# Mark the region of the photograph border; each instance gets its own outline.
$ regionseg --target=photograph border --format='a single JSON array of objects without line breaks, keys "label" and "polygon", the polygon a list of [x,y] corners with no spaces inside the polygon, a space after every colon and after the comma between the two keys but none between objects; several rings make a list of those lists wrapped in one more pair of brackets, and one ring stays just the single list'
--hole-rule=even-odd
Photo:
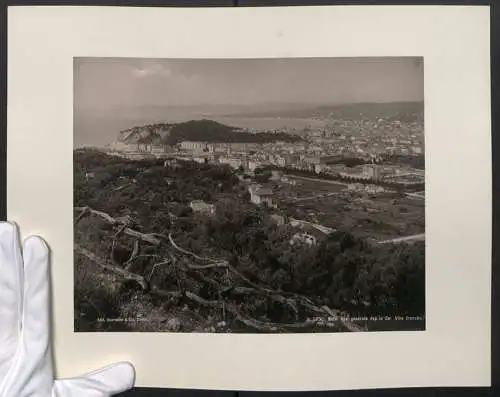
[{"label": "photograph border", "polygon": [[[73,143],[75,220],[73,229],[75,244],[78,241],[78,249],[75,250],[74,299],[75,299],[75,316],[78,312],[85,318],[88,315],[93,319],[93,314],[96,309],[102,314],[98,320],[80,321],[75,317],[74,333],[105,332],[105,333],[162,332],[186,333],[192,331],[192,325],[179,325],[179,328],[170,328],[168,325],[158,325],[158,320],[155,320],[155,325],[148,325],[148,311],[144,312],[139,324],[134,324],[131,318],[113,317],[107,322],[109,312],[98,303],[100,294],[95,290],[92,281],[87,280],[89,264],[93,269],[91,257],[83,249],[92,247],[91,250],[95,253],[99,252],[101,261],[95,261],[103,265],[107,255],[98,245],[107,244],[105,234],[102,239],[79,240],[85,233],[83,230],[89,231],[94,228],[88,229],[92,221],[89,218],[102,221],[104,217],[96,211],[102,211],[108,215],[117,217],[121,211],[114,206],[118,204],[121,209],[130,197],[131,191],[140,197],[148,191],[156,195],[157,189],[150,190],[137,179],[136,189],[130,186],[129,178],[122,187],[130,188],[125,198],[119,193],[118,196],[111,195],[105,198],[109,206],[97,199],[104,191],[108,191],[108,185],[102,186],[98,184],[100,172],[86,154],[87,150],[118,157],[124,163],[131,161],[133,165],[137,161],[153,161],[166,166],[165,159],[187,160],[185,156],[193,156],[193,160],[199,162],[199,157],[202,153],[182,147],[182,141],[168,142],[168,149],[165,147],[161,148],[161,142],[153,143],[150,149],[152,155],[141,156],[141,152],[148,153],[148,148],[140,148],[127,138],[123,142],[121,137],[124,133],[143,128],[147,123],[160,129],[169,127],[162,125],[162,119],[168,123],[183,125],[184,123],[194,123],[200,126],[205,121],[225,128],[239,128],[244,133],[265,132],[267,128],[281,131],[293,138],[306,124],[315,131],[324,128],[334,135],[328,135],[330,140],[336,135],[344,135],[340,138],[345,139],[345,134],[349,134],[351,129],[356,136],[357,115],[363,113],[362,123],[368,123],[371,127],[366,127],[367,124],[363,124],[360,141],[355,144],[357,148],[359,144],[362,149],[357,155],[353,148],[345,141],[336,141],[339,147],[332,148],[332,141],[322,143],[320,139],[316,144],[324,147],[323,157],[338,156],[344,148],[346,150],[346,157],[361,158],[364,164],[351,169],[349,164],[346,168],[336,169],[332,165],[331,174],[340,173],[340,180],[323,175],[322,172],[307,167],[306,163],[290,157],[287,165],[278,165],[275,159],[262,160],[261,155],[278,155],[284,160],[290,154],[275,140],[265,141],[267,145],[276,144],[271,151],[259,140],[249,140],[247,143],[253,148],[245,149],[240,145],[246,140],[217,140],[211,141],[209,137],[205,143],[207,147],[212,146],[210,159],[205,158],[210,166],[218,168],[229,158],[238,159],[247,172],[253,175],[254,170],[246,162],[253,160],[260,164],[257,167],[277,166],[280,174],[289,172],[293,177],[294,171],[289,168],[297,170],[297,186],[291,189],[284,178],[282,182],[258,180],[257,169],[251,181],[239,182],[245,192],[258,192],[259,187],[267,187],[273,191],[272,203],[269,206],[255,201],[255,197],[242,200],[239,192],[233,196],[235,203],[238,202],[238,213],[241,213],[241,208],[245,208],[245,211],[256,211],[255,214],[262,220],[268,216],[280,216],[284,225],[294,222],[294,217],[311,221],[322,225],[314,225],[313,228],[301,229],[311,236],[314,242],[311,244],[319,249],[319,253],[323,243],[327,242],[329,233],[337,230],[340,236],[344,232],[358,240],[362,245],[356,248],[354,256],[366,264],[381,261],[399,267],[399,261],[390,260],[387,255],[399,255],[399,251],[394,252],[391,247],[392,244],[385,244],[393,240],[415,239],[419,248],[411,249],[416,246],[412,244],[395,245],[408,247],[409,252],[418,264],[414,263],[402,273],[397,272],[397,279],[418,278],[418,282],[413,281],[404,294],[420,302],[417,308],[403,297],[393,298],[399,301],[377,306],[379,311],[365,311],[354,303],[352,306],[337,306],[333,302],[328,300],[320,304],[316,297],[322,293],[301,290],[300,287],[294,287],[295,294],[306,296],[317,305],[327,304],[331,316],[337,311],[341,319],[340,325],[329,316],[329,323],[315,324],[315,318],[322,318],[314,310],[309,313],[305,306],[305,312],[300,315],[309,318],[306,320],[303,317],[293,320],[288,312],[273,318],[273,309],[267,309],[269,323],[260,314],[256,314],[253,307],[249,307],[237,298],[238,295],[228,297],[228,304],[245,305],[237,309],[256,322],[252,325],[245,321],[234,320],[238,316],[230,309],[227,318],[231,325],[216,324],[212,330],[206,324],[204,327],[197,320],[194,333],[219,333],[219,334],[233,333],[239,334],[301,334],[342,333],[355,331],[354,332],[426,332],[425,302],[425,199],[421,195],[417,202],[410,197],[404,198],[404,192],[412,197],[411,192],[424,195],[425,173],[426,173],[424,161],[425,160],[425,147],[424,131],[424,56],[362,56],[342,57],[217,58],[195,58],[103,57],[83,56],[73,58],[74,76],[73,120],[74,120]],[[156,67],[170,70],[174,79],[177,76],[199,76],[201,88],[197,88],[193,98],[190,83],[187,88],[183,79],[179,87],[186,87],[187,100],[185,99],[181,105],[173,105],[174,108],[181,107],[181,115],[174,113],[171,118],[164,113],[168,114],[170,105],[159,104],[165,95],[175,102],[175,99],[159,90],[149,90],[149,78],[142,76],[139,79],[136,76],[137,69]],[[287,85],[294,84],[295,79],[285,78],[286,84],[276,82],[271,91],[267,91],[257,99],[255,97],[255,86],[251,90],[248,98],[247,87],[239,87],[238,82],[245,80],[247,83],[253,81],[257,84],[261,80],[272,81],[273,77],[262,77],[262,72],[271,73],[278,78],[280,74],[287,76],[293,71],[294,75],[301,75],[305,82],[310,81],[301,90],[287,91]],[[142,116],[142,102],[133,101],[129,104],[122,103],[124,95],[118,97],[112,94],[116,83],[111,83],[111,81],[117,81],[118,84],[124,83],[128,87],[127,81],[131,79],[136,82],[134,86],[146,97],[152,95],[154,108],[158,106],[162,110],[158,113],[154,111],[148,116]],[[221,68],[233,77],[227,77],[238,86],[238,93],[227,88],[236,101],[243,100],[243,102],[218,101],[208,113],[202,113],[205,105],[212,106],[209,99],[200,99],[207,92],[232,86],[222,82],[216,76],[214,85],[214,69]],[[375,222],[380,222],[380,226],[376,224],[364,226],[356,221],[363,211],[356,208],[341,210],[336,197],[339,193],[341,202],[345,205],[345,200],[362,200],[367,207],[379,208],[373,212],[380,212],[381,216],[373,215]],[[399,143],[392,142],[397,157],[397,153],[406,153],[414,160],[412,164],[390,160],[384,161],[384,153],[390,153],[391,145],[386,139],[390,140],[390,131],[403,141]],[[296,240],[301,232],[296,224],[293,225],[295,232],[287,229],[285,240],[281,238],[272,239],[281,253],[286,251]],[[217,217],[215,209],[227,199],[216,195],[203,199],[211,204],[213,213],[209,216],[202,218],[216,228],[223,218]],[[400,186],[402,190],[384,178],[391,178],[390,172],[395,179],[400,172],[414,173],[418,181]],[[334,179],[333,183],[338,185],[331,189],[335,197],[324,199],[324,201],[315,209],[311,195],[319,194],[330,189],[327,184],[333,182],[327,179]],[[143,277],[143,271],[149,272],[149,266],[159,261],[144,262],[141,265],[129,267],[129,277]],[[316,108],[321,115],[318,123],[305,113],[301,115],[292,115],[294,107],[286,107],[287,103],[296,103],[303,112],[311,112]],[[337,212],[336,207],[342,213],[341,217],[312,220],[307,215],[308,211],[320,211],[321,214]],[[153,220],[142,210],[137,215],[138,225],[129,227],[146,232],[140,225],[145,226]],[[334,118],[344,119],[349,127],[337,127],[332,114],[325,113],[324,108],[330,105],[335,113],[334,109],[339,109],[339,115]],[[367,186],[383,186],[381,193],[380,191],[365,194],[360,194],[356,187],[356,181]],[[217,251],[210,254],[224,258],[234,249],[223,245],[208,244]],[[189,285],[188,290],[204,299],[217,299],[211,292],[203,292],[196,285]],[[300,176],[303,171],[309,176],[316,179],[316,181],[322,187],[309,185],[301,188]],[[184,233],[182,227],[180,229],[172,226],[173,239],[200,238],[191,236],[191,230]],[[237,277],[238,271],[242,271],[248,276],[255,272],[243,262],[228,271]],[[279,280],[274,287],[271,280],[266,276],[261,279],[262,286],[283,291],[288,288],[283,283],[281,288]],[[308,268],[311,266],[311,262],[304,263],[300,259],[305,252],[311,252],[312,248],[298,248],[301,253],[295,252],[292,261],[297,260]],[[185,303],[198,314],[198,308],[202,308],[203,304],[194,304],[193,299],[172,304],[178,309]],[[294,215],[288,206],[295,202],[288,194],[292,194],[298,201],[305,200],[305,208],[293,205],[301,215]],[[401,120],[402,128],[394,130],[379,118],[388,117],[390,120]],[[362,94],[355,88],[362,79],[368,86],[374,81],[376,86],[366,90],[368,94]],[[125,249],[131,233],[124,233],[123,238],[117,238],[117,234],[112,241]],[[158,283],[155,287],[161,289],[161,279],[151,280],[146,295],[157,296],[153,291],[153,283]],[[378,167],[384,177],[368,176],[366,167]],[[231,155],[222,150],[218,145],[234,143],[237,147]],[[100,97],[109,107],[112,116],[109,118],[100,111]],[[275,119],[272,127],[253,123],[250,120]],[[119,78],[115,76],[110,82],[102,80],[102,75],[109,76],[110,71],[118,69]],[[149,245],[147,239],[140,238],[137,241],[142,249],[153,249],[154,245]],[[84,194],[85,199],[78,198],[77,190],[86,185],[92,193]],[[262,105],[267,102],[276,103],[277,110],[262,110]],[[188,142],[194,140],[203,142],[205,139],[202,136],[178,138]],[[330,87],[339,84],[340,89],[344,94],[340,98]],[[230,282],[234,287],[251,285],[250,281]],[[351,92],[356,96],[353,103],[345,102],[344,97]],[[372,135],[369,134],[370,128],[376,128],[382,122],[385,126],[380,128],[383,133],[372,131]],[[303,147],[298,150],[306,156],[317,156]],[[398,208],[401,205],[401,212],[391,213],[390,202]],[[305,286],[305,274],[297,279],[297,285]],[[403,196],[395,200],[389,196],[397,191]],[[220,282],[218,272],[206,274]],[[298,125],[292,122],[278,121],[280,118],[292,120],[297,117]],[[344,76],[349,88],[340,82],[338,76]],[[108,121],[114,124],[101,128],[101,122]],[[137,111],[130,111],[135,116],[127,115],[127,109],[134,109],[139,106]],[[319,231],[315,227],[329,227],[330,231]],[[166,174],[174,179],[179,178],[176,172]],[[272,114],[264,114],[262,117],[253,113],[270,111]],[[134,213],[139,209],[136,204],[130,203]],[[314,266],[327,266],[323,259]],[[259,72],[256,74],[255,71],[250,72],[249,66],[253,65]],[[230,166],[238,174],[242,172],[233,164]],[[198,135],[202,131],[195,126],[193,132]],[[174,202],[184,202],[182,198],[171,198]],[[256,249],[245,245],[245,250],[252,252]],[[79,291],[85,291],[88,295],[83,299]],[[113,274],[113,267],[118,263],[114,259],[110,269]],[[392,296],[388,286],[383,293]],[[363,293],[367,301],[371,300],[369,293]],[[166,233],[166,229],[155,229],[158,233]],[[349,112],[348,116],[341,115],[345,108]],[[82,305],[87,306],[90,301],[92,309],[85,309]],[[266,328],[272,323],[276,328],[274,330]],[[138,91],[133,91],[135,96],[143,97]],[[88,204],[92,209],[89,212],[84,212]],[[326,75],[321,80],[316,77],[323,73]],[[396,77],[387,70],[392,70],[399,75]],[[97,131],[103,134],[104,140],[99,138]],[[300,136],[307,141],[310,140],[300,132]],[[172,277],[172,273],[169,272],[162,277]],[[185,247],[189,245],[186,241],[179,245]],[[219,78],[226,74],[217,71]],[[163,250],[154,253],[163,256]],[[326,293],[326,287],[317,287]],[[192,207],[194,217],[198,211]],[[213,190],[209,188],[202,189],[213,193]],[[83,176],[88,171],[87,182]],[[260,296],[256,290],[252,296]],[[209,68],[206,75],[204,70],[205,66]],[[169,285],[170,288],[178,289],[175,285]],[[190,207],[196,200],[192,197]],[[399,290],[404,281],[395,288]],[[286,115],[280,117],[280,112],[285,112]],[[412,115],[409,121],[407,116],[410,112]],[[106,167],[102,162],[98,168]],[[361,108],[354,110],[357,103]],[[210,88],[204,88],[204,81]],[[197,166],[194,172],[201,172]],[[160,223],[157,219],[154,220],[155,225]],[[208,314],[198,315],[200,319]],[[354,75],[348,70],[355,69]],[[354,173],[359,172],[359,180]],[[133,68],[130,75],[127,69]],[[326,86],[329,87],[327,91],[322,90]],[[260,85],[264,91],[267,86]],[[417,267],[420,269],[415,273],[413,271]],[[226,104],[230,104],[229,109],[225,108]],[[286,142],[293,145],[296,141]],[[209,219],[215,221],[215,224],[210,223]],[[261,98],[267,98],[260,104]],[[197,199],[200,193],[194,193]],[[347,222],[348,226],[339,226]],[[196,110],[189,110],[192,105]],[[116,131],[121,130],[116,138]],[[247,155],[242,154],[242,151],[247,151]],[[189,180],[191,177],[182,173]],[[303,321],[310,321],[307,326]],[[312,84],[314,89],[306,86]],[[196,249],[198,255],[204,256]],[[210,310],[211,315],[218,316]],[[192,280],[189,274],[186,279]],[[240,75],[240,67],[244,70]],[[249,155],[248,150],[255,153]],[[385,247],[393,253],[389,254]],[[306,142],[300,141],[299,146]],[[119,180],[112,183],[120,184]],[[130,175],[118,178],[128,178]],[[122,301],[126,307],[127,301]],[[100,273],[98,265],[96,271]],[[274,95],[277,97],[269,100]],[[167,132],[164,130],[159,135]],[[202,232],[205,237],[210,237]],[[382,245],[377,245],[378,240]],[[150,72],[154,76],[156,72]],[[328,165],[325,165],[325,169],[328,169]],[[367,251],[367,247],[373,247]],[[370,264],[367,270],[372,268]],[[86,164],[87,159],[91,162]],[[281,90],[285,92],[282,96]],[[114,125],[115,122],[121,126]],[[189,215],[178,215],[184,217]],[[203,222],[201,218],[198,221]]]},{"label": "photograph border", "polygon": [[[493,202],[493,241],[497,241],[500,236],[500,221],[498,210],[500,203],[498,192],[500,188],[500,175],[497,170],[500,166],[498,134],[499,134],[500,98],[498,83],[500,66],[500,6],[491,1],[437,1],[415,2],[393,1],[325,1],[314,2],[284,2],[278,1],[272,4],[281,6],[300,5],[436,5],[490,5],[491,21],[491,90],[492,100]],[[489,396],[498,394],[500,382],[500,309],[499,305],[500,261],[500,252],[493,243],[492,282],[491,353],[492,367],[491,378],[492,386],[487,388],[417,388],[319,392],[292,392],[301,397],[317,395],[337,397],[352,396],[367,397],[425,396]],[[0,115],[0,219],[5,221],[7,212],[6,201],[7,131],[7,4],[2,10],[0,24],[1,50],[0,77],[0,94],[3,100]],[[151,7],[160,6],[185,7],[230,6],[264,6],[266,2],[260,2],[236,0],[227,4],[221,1],[214,5],[209,1],[180,1],[176,2],[154,1],[82,1],[78,2],[68,1],[34,1],[8,1],[8,5],[99,5]],[[188,390],[170,389],[137,388],[123,394],[132,397],[155,397],[171,395],[177,397],[212,397],[238,395],[287,395],[293,393],[281,392],[240,392]]]}]

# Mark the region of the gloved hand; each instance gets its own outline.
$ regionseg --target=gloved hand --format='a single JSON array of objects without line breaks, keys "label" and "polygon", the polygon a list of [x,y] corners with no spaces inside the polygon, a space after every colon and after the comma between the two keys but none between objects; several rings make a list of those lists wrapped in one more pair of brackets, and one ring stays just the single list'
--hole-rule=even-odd
[{"label": "gloved hand", "polygon": [[49,288],[49,276],[48,267],[49,251],[47,246],[41,238],[34,236],[28,237],[21,246],[16,224],[0,221],[0,397],[107,397],[127,390],[133,386],[135,375],[133,366],[128,363],[118,363],[77,378],[54,381],[50,343]]}]

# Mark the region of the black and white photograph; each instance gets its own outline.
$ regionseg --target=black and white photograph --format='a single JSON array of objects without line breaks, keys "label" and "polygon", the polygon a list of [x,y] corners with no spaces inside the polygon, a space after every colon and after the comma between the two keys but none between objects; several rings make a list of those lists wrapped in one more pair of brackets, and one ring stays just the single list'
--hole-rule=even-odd
[{"label": "black and white photograph", "polygon": [[73,135],[74,332],[279,333],[322,333],[425,330],[425,165],[424,118],[424,61],[422,57],[169,59],[74,57]]}]

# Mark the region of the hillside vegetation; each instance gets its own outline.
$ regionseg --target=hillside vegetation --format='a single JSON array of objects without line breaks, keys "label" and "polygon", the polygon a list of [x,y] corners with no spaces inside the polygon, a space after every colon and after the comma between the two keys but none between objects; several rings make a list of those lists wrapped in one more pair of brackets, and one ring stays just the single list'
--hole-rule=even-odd
[{"label": "hillside vegetation", "polygon": [[[412,245],[374,246],[342,229],[330,234],[316,246],[290,245],[289,240],[296,231],[289,225],[278,226],[270,217],[272,211],[249,203],[247,192],[229,167],[185,163],[180,167],[164,167],[160,160],[129,161],[90,150],[80,150],[74,152],[75,178],[75,328],[81,331],[120,330],[150,331],[167,330],[191,332],[333,332],[346,329],[355,330],[357,326],[379,329],[384,327],[384,322],[339,321],[339,317],[396,315],[421,316],[425,315],[425,244]],[[213,216],[194,213],[188,205],[193,200],[202,200],[216,204],[216,212]],[[401,320],[397,325],[391,324],[390,329],[404,329],[409,324]],[[135,318],[141,318],[131,323],[111,321],[117,318]],[[92,178],[86,177],[86,172],[95,172]]]},{"label": "hillside vegetation", "polygon": [[183,140],[194,141],[219,142],[265,143],[279,141],[287,141],[292,142],[301,140],[300,137],[284,133],[272,133],[268,132],[252,133],[247,132],[241,128],[229,126],[212,120],[204,119],[200,120],[193,120],[181,123],[155,124],[135,127],[121,132],[118,139],[126,143],[159,144],[175,145]]}]

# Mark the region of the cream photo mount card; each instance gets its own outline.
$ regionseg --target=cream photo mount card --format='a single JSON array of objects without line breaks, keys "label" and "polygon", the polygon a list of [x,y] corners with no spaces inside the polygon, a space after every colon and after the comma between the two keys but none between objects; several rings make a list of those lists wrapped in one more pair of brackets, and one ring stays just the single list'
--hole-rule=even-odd
[{"label": "cream photo mount card", "polygon": [[491,359],[491,160],[489,7],[452,6],[348,6],[244,8],[162,8],[21,6],[8,9],[8,218],[20,223],[22,234],[39,233],[47,239],[52,251],[54,345],[57,376],[68,377],[117,360],[130,360],[137,369],[137,386],[225,390],[330,390],[409,387],[490,386]]}]

